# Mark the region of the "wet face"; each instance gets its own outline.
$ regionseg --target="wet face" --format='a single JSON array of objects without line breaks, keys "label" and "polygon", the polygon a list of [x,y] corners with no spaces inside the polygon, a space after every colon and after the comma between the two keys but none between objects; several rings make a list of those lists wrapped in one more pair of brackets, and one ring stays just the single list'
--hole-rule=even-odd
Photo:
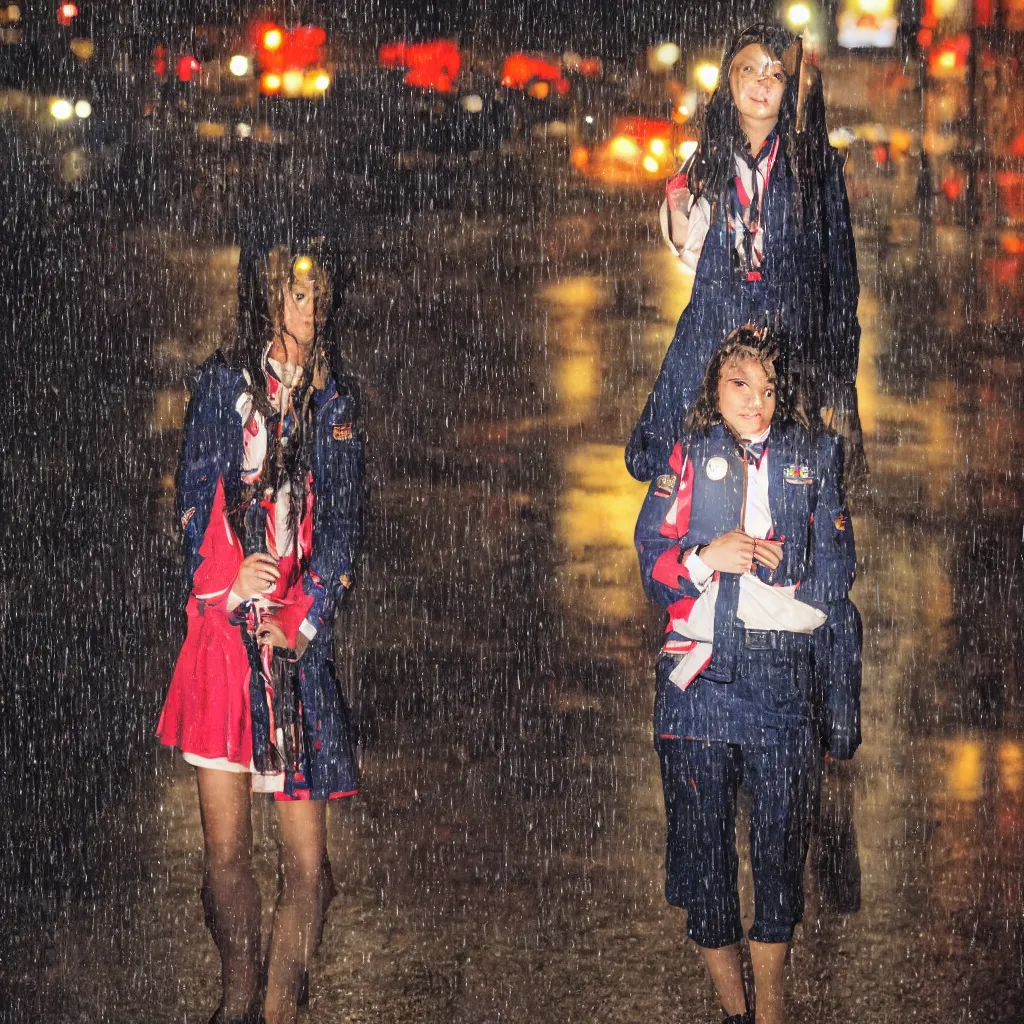
[{"label": "wet face", "polygon": [[316,269],[310,257],[300,256],[293,261],[289,276],[282,287],[282,329],[275,338],[271,348],[270,357],[283,363],[304,365],[310,353],[315,334],[315,317],[320,288],[316,280]]},{"label": "wet face", "polygon": [[299,257],[294,261],[290,278],[283,288],[283,315],[285,331],[290,334],[302,345],[307,345],[312,341],[315,327],[315,311],[317,287],[313,279],[313,266],[308,257]]},{"label": "wet face", "polygon": [[787,78],[783,65],[758,44],[751,44],[738,51],[730,67],[729,79],[731,94],[740,116],[741,125],[748,134],[751,127],[771,130],[777,121]]},{"label": "wet face", "polygon": [[718,382],[718,405],[723,421],[739,438],[752,439],[758,437],[770,426],[776,406],[776,391],[774,370],[771,364],[764,365],[758,359],[751,357],[733,357],[723,365]]}]

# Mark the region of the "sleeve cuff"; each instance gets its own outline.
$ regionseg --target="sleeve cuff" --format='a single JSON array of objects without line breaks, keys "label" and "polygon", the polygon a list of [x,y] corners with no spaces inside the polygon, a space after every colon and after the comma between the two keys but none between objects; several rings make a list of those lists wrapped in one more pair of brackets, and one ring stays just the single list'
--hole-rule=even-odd
[{"label": "sleeve cuff", "polygon": [[697,554],[694,548],[685,559],[684,564],[691,583],[702,593],[712,581],[714,574],[714,570],[707,566]]}]

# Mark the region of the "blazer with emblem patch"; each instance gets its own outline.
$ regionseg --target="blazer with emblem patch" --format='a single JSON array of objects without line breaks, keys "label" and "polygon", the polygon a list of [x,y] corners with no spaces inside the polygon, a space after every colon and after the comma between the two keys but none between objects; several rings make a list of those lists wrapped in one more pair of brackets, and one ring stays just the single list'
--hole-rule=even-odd
[{"label": "blazer with emblem patch", "polygon": [[[795,424],[772,428],[767,449],[772,538],[784,538],[781,564],[773,571],[757,565],[756,574],[764,582],[779,586],[797,586],[796,597],[827,612],[830,621],[810,635],[810,645],[821,706],[817,709],[825,729],[827,746],[835,757],[851,757],[860,740],[859,716],[861,631],[859,616],[848,595],[856,574],[854,536],[843,488],[843,452],[841,439],[831,434],[814,434]],[[686,638],[672,631],[671,620],[684,617],[702,592],[690,579],[684,562],[692,548],[740,526],[746,486],[745,459],[737,440],[723,424],[714,425],[706,434],[692,435],[675,444],[667,467],[652,480],[634,532],[645,592],[669,613],[668,640],[685,642]],[[744,624],[737,619],[740,574],[720,573],[715,615],[713,656],[700,679],[725,684],[732,680],[744,638]]]},{"label": "blazer with emblem patch", "polygon": [[[333,672],[333,622],[335,606],[351,584],[361,537],[361,520],[364,497],[364,447],[355,394],[331,378],[314,396],[314,433],[310,469],[313,502],[311,548],[299,581],[303,597],[291,622],[280,622],[292,643],[303,616],[317,631],[297,665],[307,776],[286,772],[285,793],[291,797],[320,799],[352,793],[358,789],[358,771],[348,713]],[[217,352],[201,366],[191,387],[176,483],[176,507],[183,531],[186,567],[191,593],[187,606],[189,630],[178,665],[186,653],[216,644],[233,656],[224,660],[250,675],[239,624],[224,611],[223,602],[243,556],[243,538],[236,535],[228,514],[242,503],[243,426],[238,402],[247,386],[245,375]],[[269,742],[272,723],[264,686],[249,686],[253,762]],[[164,743],[178,746],[182,720],[181,701],[192,699],[186,682],[170,713],[168,697],[158,730]],[[216,558],[217,540],[231,548],[230,557]],[[223,595],[213,602],[202,599],[196,588]]]}]

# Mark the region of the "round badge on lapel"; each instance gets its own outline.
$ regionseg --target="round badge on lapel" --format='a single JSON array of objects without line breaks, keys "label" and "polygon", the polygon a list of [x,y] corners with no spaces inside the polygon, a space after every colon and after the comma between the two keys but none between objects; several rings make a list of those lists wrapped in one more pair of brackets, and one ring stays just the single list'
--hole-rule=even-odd
[{"label": "round badge on lapel", "polygon": [[728,470],[728,461],[723,457],[717,456],[712,458],[707,462],[705,471],[709,480],[714,481],[722,480],[727,474]]}]

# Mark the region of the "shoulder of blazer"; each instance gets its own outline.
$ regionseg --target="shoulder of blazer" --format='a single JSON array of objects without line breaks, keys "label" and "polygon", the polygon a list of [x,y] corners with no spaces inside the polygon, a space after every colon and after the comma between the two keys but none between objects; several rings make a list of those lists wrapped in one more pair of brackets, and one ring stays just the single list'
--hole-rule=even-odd
[{"label": "shoulder of blazer", "polygon": [[242,371],[229,366],[221,350],[217,350],[195,370],[187,384],[187,389],[191,398],[208,401],[214,399],[222,402],[228,402],[234,412],[234,404],[247,382]]}]

